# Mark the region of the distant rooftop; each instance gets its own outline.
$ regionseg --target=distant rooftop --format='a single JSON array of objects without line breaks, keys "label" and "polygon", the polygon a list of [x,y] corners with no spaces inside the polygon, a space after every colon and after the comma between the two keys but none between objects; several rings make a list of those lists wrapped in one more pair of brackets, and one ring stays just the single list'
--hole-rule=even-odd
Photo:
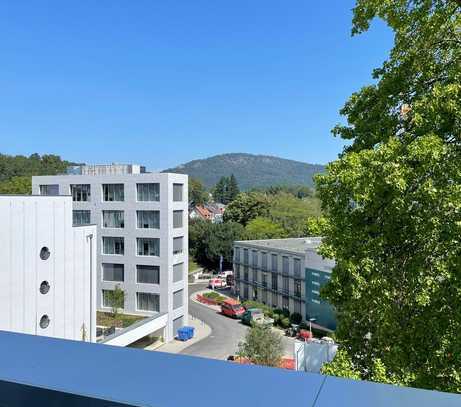
[{"label": "distant rooftop", "polygon": [[299,253],[304,253],[308,250],[310,250],[318,248],[321,242],[322,238],[320,237],[306,237],[304,238],[274,239],[266,240],[258,240],[240,241],[234,242],[240,245],[250,245],[254,247],[274,249],[284,250]]},{"label": "distant rooftop", "polygon": [[114,175],[137,174],[146,173],[146,168],[143,166],[135,164],[110,164],[106,165],[80,165],[68,167],[66,171],[66,175],[94,175],[92,176],[101,175]]}]

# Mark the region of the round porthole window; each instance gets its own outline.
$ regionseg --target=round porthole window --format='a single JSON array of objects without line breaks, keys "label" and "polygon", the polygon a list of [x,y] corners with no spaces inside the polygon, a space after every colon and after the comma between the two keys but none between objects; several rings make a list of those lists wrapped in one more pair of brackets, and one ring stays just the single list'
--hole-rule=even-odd
[{"label": "round porthole window", "polygon": [[48,316],[49,315],[43,315],[41,318],[39,323],[41,328],[44,329],[45,329],[49,326],[50,320]]},{"label": "round porthole window", "polygon": [[50,249],[49,251],[48,247],[43,247],[40,252],[40,258],[43,260],[47,260],[50,256]]},{"label": "round porthole window", "polygon": [[47,281],[43,281],[40,285],[40,293],[43,294],[47,294],[49,292],[50,288],[50,286],[48,282]]}]

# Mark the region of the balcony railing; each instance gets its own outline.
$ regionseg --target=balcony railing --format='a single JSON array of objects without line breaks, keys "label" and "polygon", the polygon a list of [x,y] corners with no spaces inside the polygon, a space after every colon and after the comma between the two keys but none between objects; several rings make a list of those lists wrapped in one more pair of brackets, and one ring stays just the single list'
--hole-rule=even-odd
[{"label": "balcony railing", "polygon": [[[267,368],[158,352],[116,347],[5,332],[0,332],[0,405],[11,407],[69,406],[78,407],[108,407],[139,406],[154,407],[191,406],[212,407],[219,400],[220,407],[235,407],[235,397],[223,397],[223,383],[231,383],[245,406],[279,407],[287,404],[287,393],[291,405],[323,407],[332,406],[422,406],[455,407],[461,405],[461,395],[444,393],[351,380],[300,372],[295,374],[282,369]],[[264,391],[254,391],[255,387]]]}]

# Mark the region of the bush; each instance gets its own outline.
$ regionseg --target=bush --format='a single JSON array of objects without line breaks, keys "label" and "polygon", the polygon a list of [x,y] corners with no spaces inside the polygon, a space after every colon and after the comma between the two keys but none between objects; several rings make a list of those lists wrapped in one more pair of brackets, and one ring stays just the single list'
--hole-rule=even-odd
[{"label": "bush", "polygon": [[255,301],[247,300],[248,301],[244,301],[242,305],[243,305],[245,309],[253,308],[257,308],[261,309],[266,316],[268,316],[273,313],[272,309],[270,307],[266,305]]},{"label": "bush", "polygon": [[290,324],[290,319],[285,317],[286,318],[281,319],[280,322],[281,327],[285,329],[290,327],[291,323]]},{"label": "bush", "polygon": [[283,314],[283,310],[279,308],[277,308],[273,310],[273,314],[275,315],[278,314],[276,315],[281,315]]},{"label": "bush", "polygon": [[291,323],[294,324],[299,325],[301,323],[302,319],[302,315],[298,313],[294,312],[296,313],[291,314],[290,319]]},{"label": "bush", "polygon": [[282,313],[285,318],[289,318],[290,317],[290,313],[289,310],[285,309],[284,310],[283,308]]}]

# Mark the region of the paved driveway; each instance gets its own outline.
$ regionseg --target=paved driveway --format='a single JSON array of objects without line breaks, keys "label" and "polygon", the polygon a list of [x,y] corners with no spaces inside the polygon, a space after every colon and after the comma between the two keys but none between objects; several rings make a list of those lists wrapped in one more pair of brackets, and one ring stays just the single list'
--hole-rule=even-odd
[{"label": "paved driveway", "polygon": [[[185,349],[180,353],[196,356],[218,359],[226,359],[230,354],[235,354],[238,348],[238,343],[242,341],[248,328],[240,323],[240,321],[226,317],[215,311],[205,306],[189,300],[189,313],[203,321],[212,329],[211,335],[199,342]],[[283,341],[285,349],[285,354],[292,356],[293,342],[291,338],[284,337]],[[206,288],[206,284],[195,284],[189,286],[189,295]]]}]

